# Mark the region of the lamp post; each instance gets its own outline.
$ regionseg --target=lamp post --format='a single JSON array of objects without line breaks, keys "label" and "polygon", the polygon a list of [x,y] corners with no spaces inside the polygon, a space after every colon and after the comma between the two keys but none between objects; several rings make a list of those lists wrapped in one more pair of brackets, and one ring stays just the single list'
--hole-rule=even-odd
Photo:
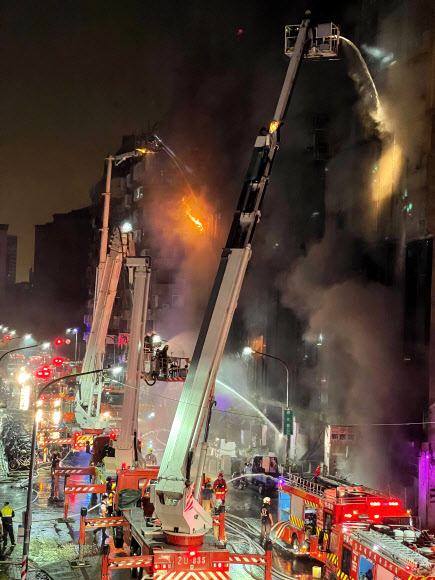
[{"label": "lamp post", "polygon": [[[24,521],[23,554],[21,572],[21,580],[28,580],[28,560],[30,543],[32,512],[33,475],[34,471],[35,456],[37,432],[37,426],[38,422],[37,417],[37,413],[35,412],[33,420],[30,466],[29,472],[26,509]],[[94,373],[103,372],[107,368],[102,368],[91,371],[64,376],[50,381],[42,388],[38,395],[36,400],[38,400],[46,389],[57,382],[62,381],[69,378],[73,378]]]},{"label": "lamp post", "polygon": [[66,332],[68,335],[71,331],[75,336],[75,356],[74,361],[77,362],[77,337],[79,329],[77,328],[68,328]]},{"label": "lamp post", "polygon": [[[286,411],[290,411],[289,404],[289,370],[288,366],[285,361],[284,361],[278,357],[255,350],[248,346],[243,348],[243,354],[256,354],[264,357],[271,358],[280,362],[284,365],[286,372]],[[290,435],[287,435],[286,455],[288,460],[290,459]]]},{"label": "lamp post", "polygon": [[[40,346],[42,346],[39,344],[34,344],[34,345],[23,347],[12,349],[4,353],[0,356],[0,361],[6,356],[13,352],[33,348]],[[19,338],[18,336],[17,338]]]}]

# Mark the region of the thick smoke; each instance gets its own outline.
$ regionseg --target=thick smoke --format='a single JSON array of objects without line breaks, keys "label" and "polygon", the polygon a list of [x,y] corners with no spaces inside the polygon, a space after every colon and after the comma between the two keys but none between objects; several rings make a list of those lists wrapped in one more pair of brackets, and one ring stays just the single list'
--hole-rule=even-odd
[{"label": "thick smoke", "polygon": [[[355,110],[358,118],[353,121],[357,129],[329,163],[325,198],[326,208],[325,234],[320,243],[312,244],[306,255],[297,260],[290,272],[280,277],[283,305],[294,310],[306,324],[304,338],[312,343],[321,333],[324,339],[319,356],[323,375],[328,387],[330,423],[358,425],[361,441],[359,451],[349,469],[363,483],[387,488],[391,482],[390,460],[398,459],[397,448],[403,440],[403,434],[391,426],[383,428],[371,424],[421,420],[417,410],[407,403],[409,397],[403,364],[403,301],[404,243],[410,232],[417,231],[410,215],[407,223],[403,216],[404,196],[402,150],[413,167],[417,167],[422,155],[422,140],[425,105],[423,88],[425,63],[407,58],[406,63],[394,33],[405,14],[395,13],[381,25],[378,39],[383,61],[383,83],[380,90],[380,106],[358,58],[346,49],[350,76],[355,82],[360,98]],[[397,263],[392,275],[386,271],[391,265],[395,254]],[[384,253],[389,244],[396,248],[386,259]],[[409,50],[409,39],[404,39]]]}]

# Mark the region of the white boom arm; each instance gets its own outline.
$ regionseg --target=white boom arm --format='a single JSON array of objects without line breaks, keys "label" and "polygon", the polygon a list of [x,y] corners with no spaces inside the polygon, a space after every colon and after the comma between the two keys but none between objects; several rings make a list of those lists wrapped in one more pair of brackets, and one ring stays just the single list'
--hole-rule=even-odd
[{"label": "white boom arm", "polygon": [[[123,265],[123,256],[125,255],[128,241],[127,234],[121,233],[116,229],[111,242],[110,250],[104,265],[98,288],[98,292],[92,324],[82,368],[83,373],[102,368],[106,347],[106,337],[116,295],[118,283]],[[95,428],[103,427],[105,423],[100,420],[98,412],[92,417],[94,393],[94,387],[96,383],[96,376],[92,374],[85,377],[81,383],[81,397],[76,409],[76,416],[78,424],[82,427]]]},{"label": "white boom arm", "polygon": [[213,396],[216,377],[251,252],[251,243],[256,226],[259,221],[261,205],[278,145],[279,130],[284,118],[294,85],[295,78],[307,44],[309,22],[308,18],[301,23],[274,117],[269,130],[262,129],[255,142],[254,149],[226,245],[222,252],[221,260],[196,345],[188,375],[183,389],[161,465],[153,499],[156,513],[165,531],[190,534],[204,532],[211,526],[211,520],[197,502],[191,497],[190,484],[190,467],[204,421]]},{"label": "white boom arm", "polygon": [[137,428],[139,392],[141,379],[141,373],[143,365],[144,347],[143,343],[145,335],[151,270],[151,259],[147,257],[128,257],[126,263],[130,276],[130,285],[133,295],[133,303],[131,319],[131,326],[126,375],[126,382],[122,412],[121,432],[116,442],[116,452],[117,464],[123,461],[131,465],[132,461],[133,435]]}]

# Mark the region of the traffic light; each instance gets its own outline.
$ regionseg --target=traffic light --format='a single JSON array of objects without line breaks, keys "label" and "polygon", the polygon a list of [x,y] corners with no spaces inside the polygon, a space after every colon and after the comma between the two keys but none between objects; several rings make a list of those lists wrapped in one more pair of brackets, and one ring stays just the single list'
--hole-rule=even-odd
[{"label": "traffic light", "polygon": [[62,357],[57,357],[53,359],[53,365],[58,366],[62,366],[64,363],[64,358]]},{"label": "traffic light", "polygon": [[12,338],[10,335],[6,335],[4,338],[4,340],[8,341],[9,340]]},{"label": "traffic light", "polygon": [[64,343],[64,339],[62,338],[59,338],[55,339],[55,344],[56,346],[60,346]]}]

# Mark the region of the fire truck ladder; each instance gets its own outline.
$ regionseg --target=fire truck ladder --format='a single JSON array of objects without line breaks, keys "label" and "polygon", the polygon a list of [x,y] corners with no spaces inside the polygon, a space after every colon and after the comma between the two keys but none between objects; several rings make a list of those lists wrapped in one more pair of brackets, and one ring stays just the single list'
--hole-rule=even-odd
[{"label": "fire truck ladder", "polygon": [[356,539],[370,549],[376,551],[392,561],[404,567],[409,566],[422,569],[423,568],[431,570],[432,564],[427,558],[412,550],[397,540],[373,530],[355,532]]},{"label": "fire truck ladder", "polygon": [[315,482],[293,474],[290,474],[289,478],[283,481],[290,486],[307,492],[320,498],[323,494],[326,488],[323,486]]}]

